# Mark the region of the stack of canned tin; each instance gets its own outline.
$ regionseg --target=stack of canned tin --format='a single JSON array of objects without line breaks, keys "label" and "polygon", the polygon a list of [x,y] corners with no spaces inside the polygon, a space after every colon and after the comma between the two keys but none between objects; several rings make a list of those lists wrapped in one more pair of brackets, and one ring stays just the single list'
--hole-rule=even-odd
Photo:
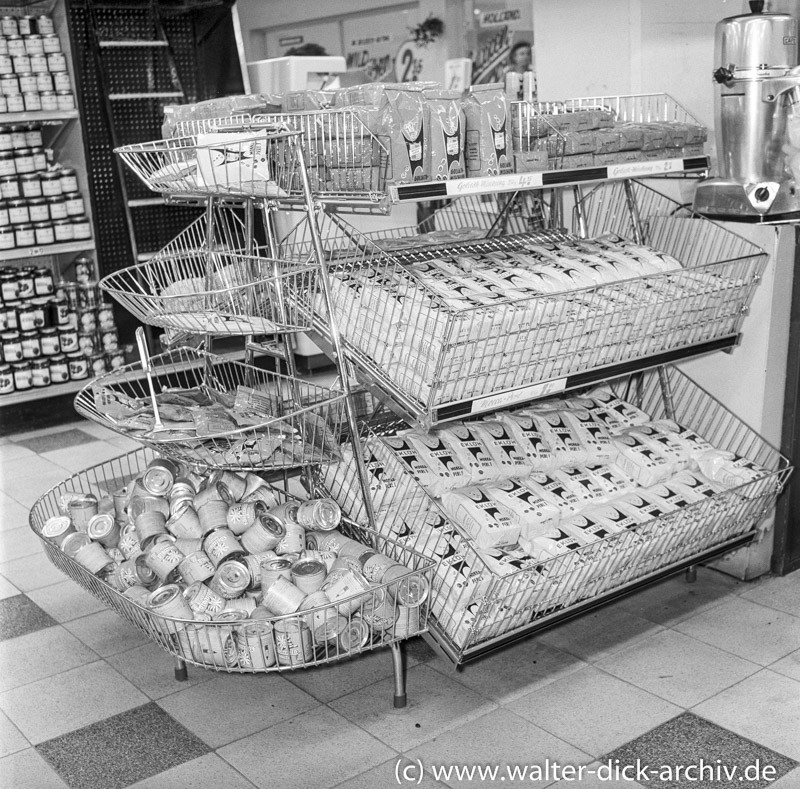
[{"label": "stack of canned tin", "polygon": [[59,36],[55,31],[53,21],[49,14],[19,16],[7,15],[0,17],[0,113],[62,112],[75,109],[75,101],[66,61]]},{"label": "stack of canned tin", "polygon": [[86,205],[79,188],[76,172],[73,168],[49,162],[43,144],[41,123],[0,125],[0,250],[22,249],[90,239],[92,234],[91,225],[86,214]]},{"label": "stack of canned tin", "polygon": [[94,377],[122,366],[125,361],[119,342],[112,305],[102,300],[97,284],[93,279],[94,266],[88,257],[81,256],[73,263],[77,281],[55,281],[51,268],[33,266],[0,268],[0,395]]},{"label": "stack of canned tin", "polygon": [[420,607],[429,594],[427,577],[344,535],[337,529],[342,515],[336,503],[327,498],[279,502],[284,497],[256,474],[216,471],[204,477],[188,472],[170,459],[153,459],[142,474],[109,496],[80,493],[67,494],[61,501],[64,514],[47,520],[42,534],[84,567],[151,612],[160,634],[189,658],[205,665],[249,671],[276,665],[296,666],[358,652],[369,643],[377,644],[414,634],[420,630]]}]

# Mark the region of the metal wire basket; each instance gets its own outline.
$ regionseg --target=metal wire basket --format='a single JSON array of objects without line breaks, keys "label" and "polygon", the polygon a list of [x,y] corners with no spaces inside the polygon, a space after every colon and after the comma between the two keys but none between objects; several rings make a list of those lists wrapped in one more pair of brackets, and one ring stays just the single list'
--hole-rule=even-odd
[{"label": "metal wire basket", "polygon": [[[448,242],[422,247],[412,239],[386,253],[339,218],[322,227],[323,241],[330,263],[333,307],[342,338],[365,379],[383,391],[411,417],[427,427],[441,421],[490,410],[547,393],[585,384],[588,372],[602,378],[613,366],[658,358],[662,364],[722,342],[735,342],[768,256],[751,242],[697,215],[641,183],[600,185],[583,199],[573,234],[545,230],[545,234],[502,236],[458,242],[453,234]],[[413,261],[518,249],[534,239],[580,239],[582,229],[590,237],[611,231],[679,260],[679,269],[556,293],[502,298],[484,306],[455,306],[414,273]],[[315,317],[315,326],[324,336],[328,331],[325,307],[296,292],[290,297]],[[283,254],[304,260],[310,243],[299,233],[286,241]],[[474,214],[464,215],[464,228],[475,228]],[[443,209],[456,218],[460,201]],[[638,207],[632,215],[629,199]]]},{"label": "metal wire basket", "polygon": [[[101,499],[142,473],[155,455],[150,449],[141,449],[76,474],[45,493],[33,506],[29,520],[32,530],[42,541],[47,557],[54,566],[141,631],[164,650],[183,661],[205,668],[232,673],[256,673],[282,671],[327,664],[392,644],[427,630],[428,603],[424,600],[419,606],[408,607],[394,594],[398,581],[372,585],[368,592],[300,610],[293,614],[255,620],[247,618],[247,613],[222,621],[180,618],[160,613],[123,594],[68,555],[41,532],[50,517],[63,515],[63,497],[73,493],[91,493]],[[383,535],[372,535],[370,543],[408,567],[407,584],[430,585],[435,562],[411,549],[395,545]],[[346,524],[344,528],[353,539],[367,536],[367,529]],[[294,499],[290,494],[273,487],[280,501]],[[381,622],[366,617],[366,611],[381,615]]]},{"label": "metal wire basket", "polygon": [[75,397],[75,407],[79,414],[118,433],[131,437],[178,461],[193,465],[243,470],[296,467],[328,460],[337,455],[345,394],[204,351],[186,347],[171,350],[151,358],[156,396],[164,427],[163,431],[155,427],[150,391],[141,362],[132,363],[102,376],[87,384]]},{"label": "metal wire basket", "polygon": [[[365,458],[373,479],[371,494],[380,532],[438,561],[431,607],[431,629],[439,643],[456,663],[471,659],[499,641],[516,638],[565,618],[585,603],[636,584],[707,552],[740,544],[744,535],[755,536],[758,524],[772,508],[792,469],[786,458],[693,381],[673,367],[663,369],[672,397],[670,406],[665,399],[657,371],[644,373],[639,387],[640,407],[654,419],[674,418],[680,425],[696,431],[714,446],[750,460],[764,469],[762,477],[628,530],[598,540],[544,562],[476,550],[471,538],[444,511],[438,502],[419,486],[405,462],[372,430],[365,445]],[[320,485],[358,520],[365,518],[347,461],[324,471]],[[618,379],[610,387],[619,397],[626,398],[631,379]],[[403,423],[381,425],[381,435],[393,434]]]},{"label": "metal wire basket", "polygon": [[234,210],[217,206],[212,216],[202,215],[167,245],[146,262],[110,273],[100,281],[100,287],[144,323],[179,332],[194,334],[241,335],[295,331],[310,328],[309,321],[284,300],[284,291],[299,289],[315,294],[318,284],[314,265],[298,266],[248,252],[251,241],[247,236],[244,223]]}]

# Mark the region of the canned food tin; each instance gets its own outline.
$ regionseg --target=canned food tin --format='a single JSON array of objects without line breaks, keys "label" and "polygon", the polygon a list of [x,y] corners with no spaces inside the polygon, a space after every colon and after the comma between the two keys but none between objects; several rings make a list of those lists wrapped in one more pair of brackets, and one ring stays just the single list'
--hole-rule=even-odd
[{"label": "canned food tin", "polygon": [[236,535],[242,535],[255,520],[260,515],[266,514],[266,507],[261,502],[257,503],[250,503],[240,502],[232,505],[227,512],[227,525]]},{"label": "canned food tin", "polygon": [[152,495],[157,496],[167,496],[173,485],[175,478],[179,472],[179,467],[171,460],[164,458],[156,458],[149,463],[142,476],[142,484],[146,491]]},{"label": "canned food tin", "polygon": [[226,599],[211,589],[205,584],[201,582],[194,582],[187,587],[183,593],[184,598],[187,602],[193,612],[197,614],[208,614],[213,615],[218,614],[224,610],[226,603]]},{"label": "canned food tin", "polygon": [[51,517],[47,520],[42,528],[42,536],[61,547],[64,541],[68,535],[77,532],[69,516],[63,515]]},{"label": "canned food tin", "polygon": [[113,567],[114,561],[101,544],[90,541],[76,550],[74,559],[90,572],[95,575],[101,575],[109,570]]},{"label": "canned food tin", "polygon": [[211,479],[217,483],[222,483],[228,491],[233,502],[238,502],[244,497],[247,486],[247,482],[244,476],[228,470],[215,471]]},{"label": "canned food tin", "polygon": [[197,499],[203,500],[199,493],[195,498],[195,504],[201,527],[204,535],[216,529],[227,528],[227,518],[228,504],[218,499],[205,500],[205,503],[199,503]]},{"label": "canned food tin", "polygon": [[376,553],[371,547],[361,544],[354,540],[353,540],[341,546],[337,553],[338,559],[351,558],[357,561],[359,572],[363,567],[364,563]]},{"label": "canned food tin", "polygon": [[415,607],[420,605],[427,599],[429,592],[429,585],[426,578],[401,564],[396,564],[385,571],[382,582],[387,585],[388,593],[400,607]]},{"label": "canned food tin", "polygon": [[[347,618],[338,613],[335,607],[329,606],[305,615],[304,619],[310,628],[312,632],[314,643],[321,644],[328,642],[336,643],[340,635],[346,627],[348,623]],[[305,603],[304,607],[308,607]]]},{"label": "canned food tin", "polygon": [[292,582],[307,595],[308,595],[320,589],[324,583],[327,573],[326,567],[323,563],[313,560],[301,560],[294,563],[291,568]]},{"label": "canned food tin", "polygon": [[67,536],[62,543],[61,548],[64,553],[74,559],[78,550],[92,541],[85,532],[78,532],[67,535]]},{"label": "canned food tin", "polygon": [[[305,534],[305,528],[293,521],[289,520],[284,523],[285,534],[275,547],[276,554],[284,554],[299,553],[306,547]],[[268,513],[274,517],[274,512]]]},{"label": "canned food tin", "polygon": [[54,384],[59,383],[64,383],[69,381],[69,369],[66,358],[63,354],[59,354],[50,358],[50,370],[51,380]]},{"label": "canned food tin", "polygon": [[394,560],[384,554],[374,553],[363,562],[363,567],[362,571],[367,580],[373,583],[381,583],[388,568],[396,564]]},{"label": "canned food tin", "polygon": [[195,488],[193,483],[189,478],[180,476],[175,478],[168,495],[171,512],[173,512],[178,505],[182,505],[186,503],[194,505]]},{"label": "canned food tin", "polygon": [[144,555],[140,554],[126,559],[117,566],[114,576],[114,584],[119,590],[124,592],[127,589],[139,585],[146,587],[151,586],[157,582],[158,578],[152,569],[147,566]]},{"label": "canned food tin", "polygon": [[301,666],[314,658],[313,647],[311,632],[307,624],[299,617],[291,617],[274,622],[274,629],[277,664],[289,666]]},{"label": "canned food tin", "polygon": [[115,548],[119,543],[120,533],[119,528],[114,519],[114,517],[111,513],[103,512],[93,516],[88,522],[86,531],[92,540],[99,542],[106,548]]},{"label": "canned food tin", "polygon": [[307,529],[323,531],[328,531],[337,528],[341,520],[341,510],[338,504],[332,498],[319,498],[301,502],[297,510],[296,516],[299,523]]},{"label": "canned food tin", "polygon": [[182,595],[182,591],[177,584],[167,584],[157,589],[150,594],[147,601],[147,607],[161,615],[179,619],[193,619],[193,614],[192,610]]},{"label": "canned food tin", "polygon": [[214,529],[206,535],[203,542],[203,549],[217,568],[223,561],[244,555],[245,550],[231,530],[226,527]]},{"label": "canned food tin", "polygon": [[132,527],[131,524],[126,524],[126,527],[122,530],[118,547],[126,559],[130,559],[145,554],[139,542],[135,527]]},{"label": "canned food tin", "polygon": [[286,559],[278,558],[274,559],[269,559],[261,563],[261,589],[265,592],[279,577],[291,582],[291,568],[292,562]]},{"label": "canned food tin", "polygon": [[309,548],[327,552],[331,551],[338,554],[345,545],[354,541],[347,537],[337,530],[333,530],[323,533],[312,532],[307,535],[307,543]]},{"label": "canned food tin", "polygon": [[257,515],[254,521],[241,536],[242,545],[251,553],[255,553],[275,549],[286,535],[286,530],[281,521],[275,518],[268,512],[264,512]]},{"label": "canned food tin", "polygon": [[196,582],[203,582],[214,576],[215,572],[214,566],[206,554],[202,551],[196,551],[185,555],[178,566],[178,571],[185,584],[190,585]]},{"label": "canned food tin", "polygon": [[370,636],[370,630],[368,625],[358,616],[353,616],[348,619],[347,625],[342,631],[339,636],[339,648],[346,653],[353,653],[361,650],[368,643]]},{"label": "canned food tin", "polygon": [[162,582],[172,583],[178,579],[178,567],[184,556],[175,546],[173,541],[164,537],[155,537],[145,551],[145,559],[147,566],[153,570]]},{"label": "canned food tin", "polygon": [[237,647],[238,659],[239,666],[244,669],[251,668],[255,670],[261,670],[275,665],[276,658],[275,638],[272,623],[263,621],[255,621],[246,625],[242,628]]},{"label": "canned food tin", "polygon": [[36,359],[42,356],[41,344],[38,331],[34,330],[30,331],[24,331],[20,332],[23,359]]},{"label": "canned food tin", "polygon": [[43,388],[49,386],[51,381],[48,359],[38,359],[31,362],[32,382],[34,388]]},{"label": "canned food tin", "polygon": [[277,615],[293,614],[300,609],[306,597],[306,593],[292,582],[281,576],[275,579],[268,587],[263,589],[263,597],[262,604]]},{"label": "canned food tin", "polygon": [[88,524],[91,518],[98,514],[98,499],[92,494],[81,494],[74,497],[69,501],[68,508],[70,518],[78,531],[87,532]]},{"label": "canned food tin", "polygon": [[227,600],[231,600],[240,597],[250,585],[251,577],[248,569],[242,562],[235,560],[226,560],[219,564],[211,579],[208,583],[209,588]]},{"label": "canned food tin", "polygon": [[15,389],[13,371],[11,365],[4,363],[0,363],[0,395],[12,393]]},{"label": "canned food tin", "polygon": [[139,513],[133,514],[133,508],[129,507],[129,513],[134,519],[135,528],[138,541],[144,551],[146,550],[155,539],[163,535],[167,535],[166,522],[166,518],[163,512],[154,509],[148,510],[139,509]]},{"label": "canned food tin", "polygon": [[166,523],[166,527],[175,537],[183,539],[199,539],[203,537],[203,532],[198,515],[190,503],[184,500],[177,508],[170,508],[171,515],[169,519]]},{"label": "canned food tin", "polygon": [[387,593],[385,588],[377,587],[361,606],[360,615],[369,626],[373,632],[381,632],[391,630],[397,620],[398,610],[393,600]]},{"label": "canned food tin", "polygon": [[143,607],[146,607],[148,598],[151,593],[151,591],[145,587],[137,584],[122,591],[124,595]]},{"label": "canned food tin", "polygon": [[[196,624],[180,635],[179,642],[185,642],[194,660],[204,665],[211,665],[226,669],[236,667],[238,659],[237,646],[231,625],[222,626],[215,624],[204,625]],[[219,621],[220,614],[214,618]]]},{"label": "canned food tin", "polygon": [[364,593],[369,592],[371,588],[369,583],[363,575],[353,570],[348,570],[341,573],[330,574],[322,588],[331,600],[339,605],[340,613],[347,614],[354,612],[364,603],[367,597]]}]

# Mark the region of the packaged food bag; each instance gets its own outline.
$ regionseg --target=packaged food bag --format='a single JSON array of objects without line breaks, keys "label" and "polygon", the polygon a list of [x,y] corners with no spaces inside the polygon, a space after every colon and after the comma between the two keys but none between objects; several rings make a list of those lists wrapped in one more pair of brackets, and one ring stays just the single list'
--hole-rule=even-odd
[{"label": "packaged food bag", "polygon": [[517,544],[520,534],[520,528],[488,494],[483,488],[475,486],[446,492],[442,496],[442,505],[445,511],[459,527],[469,534],[477,548],[487,549]]},{"label": "packaged food bag", "polygon": [[466,121],[466,171],[468,177],[489,176],[507,174],[513,172],[512,146],[508,126],[508,115],[507,102],[503,88],[499,82],[472,86],[464,102],[464,110]]},{"label": "packaged food bag", "polygon": [[457,91],[425,90],[423,94],[430,114],[430,172],[431,180],[444,180],[464,178],[466,174],[464,157],[465,145],[465,120],[460,101],[461,94]]},{"label": "packaged food bag", "polygon": [[387,179],[394,183],[410,183],[430,180],[429,115],[428,107],[424,100],[422,89],[409,86],[403,87],[386,85],[382,93],[378,125],[378,138],[389,153]]}]

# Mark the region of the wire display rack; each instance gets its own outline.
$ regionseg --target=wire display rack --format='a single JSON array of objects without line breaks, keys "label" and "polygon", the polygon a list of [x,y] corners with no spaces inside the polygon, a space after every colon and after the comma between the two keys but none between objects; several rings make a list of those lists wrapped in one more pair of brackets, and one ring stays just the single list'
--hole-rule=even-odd
[{"label": "wire display rack", "polygon": [[252,244],[243,221],[233,209],[212,204],[211,213],[199,218],[165,247],[144,263],[113,272],[100,280],[100,287],[144,323],[179,332],[194,334],[238,335],[299,331],[310,328],[308,320],[284,302],[283,293],[287,290],[302,289],[316,295],[318,283],[314,266],[297,266],[257,254],[245,254]]},{"label": "wire display rack", "polygon": [[[440,503],[419,486],[403,460],[372,430],[367,445],[367,459],[375,481],[371,493],[381,532],[437,561],[431,610],[431,632],[454,663],[466,662],[490,650],[562,620],[608,596],[618,596],[623,590],[753,539],[760,521],[770,510],[792,470],[786,458],[693,381],[675,368],[662,368],[672,400],[666,400],[658,371],[645,372],[640,383],[641,408],[655,420],[670,418],[701,435],[714,446],[748,459],[764,469],[761,477],[625,531],[592,542],[544,562],[517,553],[508,555],[477,550],[471,538],[443,510]],[[348,505],[354,520],[361,517],[345,462],[327,469],[321,484],[340,503]],[[619,397],[626,397],[630,379],[618,379],[610,387]],[[398,423],[381,425],[382,435],[392,435]]]},{"label": "wire display rack", "polygon": [[[638,183],[598,185],[580,204],[574,233],[547,231],[440,245],[408,246],[386,252],[338,218],[322,228],[323,243],[331,269],[330,282],[336,321],[349,352],[366,379],[390,397],[403,413],[424,426],[496,408],[587,383],[579,377],[594,370],[597,378],[613,375],[614,367],[666,355],[680,359],[680,354],[735,341],[768,256],[751,242],[682,208],[679,204]],[[476,306],[443,297],[434,285],[417,275],[414,262],[444,258],[452,263],[465,256],[477,261],[490,253],[527,249],[532,242],[577,243],[582,229],[591,237],[608,231],[640,242],[679,261],[678,269],[555,293],[490,297]],[[306,294],[296,292],[289,297],[311,315],[320,334],[327,333],[324,305],[313,303]],[[299,227],[283,246],[283,254],[302,261],[309,247]],[[631,212],[632,199],[638,210]]]},{"label": "wire display rack", "polygon": [[[122,485],[141,474],[155,455],[150,449],[141,449],[78,473],[48,491],[32,507],[29,525],[42,542],[47,557],[54,566],[137,628],[161,648],[175,657],[178,672],[187,663],[204,668],[231,673],[257,673],[278,672],[328,664],[388,645],[397,656],[398,641],[427,631],[428,602],[422,598],[419,605],[407,606],[397,591],[400,583],[423,589],[429,588],[435,563],[412,549],[393,544],[391,539],[354,524],[345,524],[342,529],[354,539],[361,539],[408,567],[408,573],[400,579],[371,585],[368,591],[298,610],[292,614],[252,619],[244,612],[205,619],[177,617],[164,614],[120,592],[101,577],[92,573],[41,533],[48,519],[64,514],[64,498],[76,493],[108,497]],[[272,487],[280,502],[294,499],[289,493]],[[404,688],[403,678],[396,676],[396,688]]]},{"label": "wire display rack", "polygon": [[163,417],[164,409],[172,408],[172,419],[165,421],[163,430],[156,427],[150,393],[141,362],[133,363],[99,377],[83,388],[75,398],[75,407],[79,414],[118,433],[134,438],[175,460],[194,466],[245,470],[290,468],[326,461],[337,455],[342,422],[344,391],[329,389],[193,348],[175,348],[152,358],[153,378],[157,385],[156,399]]}]

